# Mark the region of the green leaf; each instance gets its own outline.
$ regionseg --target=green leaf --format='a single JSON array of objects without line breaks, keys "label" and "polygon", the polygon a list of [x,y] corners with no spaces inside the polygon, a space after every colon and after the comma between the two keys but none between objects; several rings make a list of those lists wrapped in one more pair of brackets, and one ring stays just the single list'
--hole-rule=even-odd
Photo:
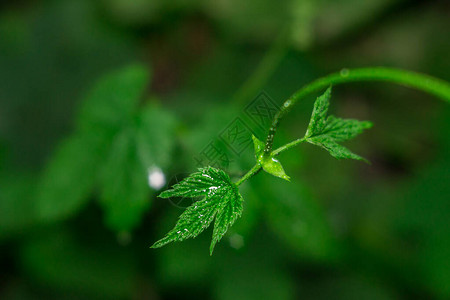
[{"label": "green leaf", "polygon": [[327,114],[330,103],[331,91],[331,86],[325,92],[325,93],[318,97],[314,104],[314,108],[312,114],[308,128],[306,132],[305,137],[309,137],[317,135],[321,133],[325,127]]},{"label": "green leaf", "polygon": [[350,119],[343,119],[332,116],[327,116],[331,94],[331,87],[329,87],[324,94],[318,97],[315,103],[311,119],[305,135],[305,140],[310,143],[316,145],[325,149],[334,157],[338,159],[351,159],[367,161],[363,158],[355,154],[345,147],[337,143],[351,139],[362,133],[364,130],[372,127],[372,123],[367,121],[361,121]]},{"label": "green leaf", "polygon": [[119,231],[123,230],[127,231],[132,229],[138,224],[143,214],[150,205],[150,196],[151,190],[147,183],[146,167],[139,161],[136,145],[136,138],[133,129],[128,130],[124,129],[117,137],[113,143],[105,164],[102,168],[101,203],[104,209],[106,216],[106,224],[112,229]]},{"label": "green leaf", "polygon": [[195,202],[183,212],[174,228],[163,238],[155,243],[151,248],[159,248],[171,242],[180,241],[190,238],[194,238],[202,232],[215,220],[212,240],[210,248],[210,254],[212,255],[216,243],[220,241],[229,228],[242,213],[243,209],[243,200],[239,192],[237,187],[226,173],[219,169],[208,167],[206,168],[200,168],[198,172],[194,173],[179,183],[173,186],[173,188],[160,194],[160,198],[181,197],[203,197],[203,199]]},{"label": "green leaf", "polygon": [[102,155],[104,155],[104,146],[96,137],[90,136],[81,136],[75,135],[61,143],[43,173],[37,188],[36,208],[39,219],[47,221],[54,221],[63,219],[76,213],[85,205],[94,186],[98,175],[98,169],[102,162]]},{"label": "green leaf", "polygon": [[352,119],[345,119],[337,118],[333,116],[329,116],[327,119],[326,125],[323,131],[325,133],[332,138],[337,142],[339,142],[351,139],[362,133],[366,129],[372,128],[372,123],[367,121],[360,121]]},{"label": "green leaf", "polygon": [[256,159],[259,159],[259,156],[264,153],[263,152],[265,146],[263,142],[253,135],[252,134],[252,139],[253,139],[255,155]]},{"label": "green leaf", "polygon": [[144,214],[150,207],[153,190],[149,185],[148,179],[149,173],[153,170],[161,171],[169,166],[173,147],[174,146],[173,137],[175,121],[172,115],[165,111],[152,105],[148,105],[138,116],[134,125],[123,128],[117,135],[113,142],[105,164],[102,168],[101,197],[101,203],[105,212],[107,225],[112,229],[118,231],[128,231],[139,225]]},{"label": "green leaf", "polygon": [[120,129],[123,124],[127,124],[134,114],[142,97],[146,87],[148,85],[150,78],[148,70],[144,67],[140,65],[133,65],[112,73],[104,77],[95,85],[86,98],[81,109],[78,120],[78,128],[82,131],[89,131],[93,128],[101,128],[112,131]]},{"label": "green leaf", "polygon": [[[135,172],[139,163],[134,161],[128,166],[130,152],[118,147],[116,140],[123,128],[134,127],[139,102],[148,83],[149,74],[145,66],[133,65],[110,74],[102,78],[85,99],[77,121],[77,131],[60,145],[51,159],[43,173],[37,189],[37,213],[40,218],[48,221],[61,220],[77,212],[89,199],[90,195],[96,184],[103,167],[107,170],[115,170],[109,179],[116,184],[123,183],[128,180],[127,186],[130,197],[142,199],[144,194],[142,186],[146,184],[146,174],[141,172]],[[101,191],[108,198],[112,198],[114,203],[118,203],[117,198],[122,197],[120,201],[126,201],[128,193],[123,193],[107,184],[106,191]],[[133,208],[137,210],[141,201],[131,201]],[[123,204],[121,208],[115,208],[116,212],[127,214]],[[111,158],[105,162],[112,155],[117,162],[111,162]],[[134,167],[133,172],[125,173],[128,169]],[[129,155],[123,158],[118,155]],[[142,175],[142,179],[135,178]],[[166,126],[162,126],[162,132]],[[157,139],[151,141],[156,143]],[[170,153],[169,149],[165,150]]]},{"label": "green leaf", "polygon": [[286,175],[284,170],[281,164],[274,156],[264,153],[264,147],[265,147],[264,143],[254,136],[252,137],[254,144],[255,153],[255,157],[258,163],[262,166],[263,170],[270,174],[283,179],[290,181],[290,177]]},{"label": "green leaf", "polygon": [[290,181],[290,177],[286,175],[284,170],[280,162],[272,156],[264,156],[261,162],[263,170],[270,174],[283,179]]}]

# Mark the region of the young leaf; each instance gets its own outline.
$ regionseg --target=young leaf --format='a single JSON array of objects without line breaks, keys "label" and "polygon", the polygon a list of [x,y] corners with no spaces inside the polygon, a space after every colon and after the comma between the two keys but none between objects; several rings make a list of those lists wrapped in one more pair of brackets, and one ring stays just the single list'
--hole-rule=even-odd
[{"label": "young leaf", "polygon": [[345,147],[337,143],[354,138],[365,130],[372,127],[372,123],[367,121],[361,121],[350,119],[343,119],[332,116],[327,116],[331,94],[331,87],[329,87],[324,94],[317,98],[315,103],[311,119],[307,130],[305,136],[306,141],[310,143],[321,147],[328,151],[332,156],[338,159],[350,158],[353,159],[366,161],[365,159],[355,154]]},{"label": "young leaf", "polygon": [[216,243],[220,241],[229,228],[242,213],[243,209],[243,198],[239,193],[237,187],[226,173],[221,170],[210,167],[205,168],[200,168],[198,172],[192,174],[169,190],[162,192],[159,197],[163,198],[176,197],[203,197],[203,199],[195,202],[183,212],[174,228],[163,238],[152,245],[151,248],[159,248],[171,242],[180,241],[190,238],[195,238],[215,220],[212,240],[210,248],[210,254],[212,255]]},{"label": "young leaf", "polygon": [[290,177],[286,175],[284,170],[281,164],[274,156],[268,155],[264,153],[264,143],[254,136],[252,136],[253,142],[254,142],[255,156],[258,163],[262,166],[263,170],[270,174],[288,181],[290,180]]},{"label": "young leaf", "polygon": [[259,157],[259,156],[263,154],[263,151],[265,146],[263,142],[253,135],[252,136],[252,137],[254,145],[255,156],[258,161]]}]

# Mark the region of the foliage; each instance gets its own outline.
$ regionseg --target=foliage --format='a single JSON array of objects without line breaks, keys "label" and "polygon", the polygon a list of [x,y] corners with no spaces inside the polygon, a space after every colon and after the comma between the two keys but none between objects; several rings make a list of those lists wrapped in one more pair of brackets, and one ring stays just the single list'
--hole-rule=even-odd
[{"label": "foliage", "polygon": [[219,242],[227,231],[229,226],[233,225],[237,218],[241,216],[243,208],[242,204],[243,200],[239,192],[237,187],[226,173],[219,169],[209,167],[200,169],[173,187],[173,189],[165,191],[159,195],[163,198],[178,197],[204,197],[200,200],[195,202],[183,212],[174,228],[165,237],[154,244],[151,248],[158,248],[174,241],[182,241],[188,238],[194,238],[207,228],[215,219],[214,226],[213,236],[210,248],[210,254],[212,255],[216,243]]},{"label": "foliage", "polygon": [[[182,241],[191,237],[195,238],[215,220],[212,242],[210,248],[210,254],[212,255],[215,245],[224,236],[228,229],[242,213],[242,205],[243,199],[238,190],[240,184],[255,174],[261,168],[268,173],[289,181],[290,179],[285,173],[283,167],[275,157],[278,153],[297,143],[297,141],[282,147],[280,151],[267,153],[263,142],[253,135],[253,140],[256,163],[255,167],[244,176],[235,184],[226,173],[219,169],[215,169],[211,167],[203,168],[177,184],[170,190],[165,191],[158,196],[162,198],[179,197],[188,197],[192,198],[203,197],[203,199],[195,202],[183,212],[174,228],[163,238],[155,243],[151,248],[159,248],[173,241]],[[359,157],[335,142],[352,138],[361,133],[363,129],[370,128],[372,123],[353,120],[342,120],[331,116],[326,119],[331,91],[330,87],[325,93],[316,100],[310,123],[304,139],[309,142],[324,147],[336,158],[351,158],[363,160]]]},{"label": "foliage", "polygon": [[317,98],[309,125],[305,135],[305,140],[310,143],[326,149],[334,158],[341,159],[349,158],[359,160],[365,160],[337,143],[354,138],[364,130],[373,127],[371,123],[366,121],[362,122],[357,120],[337,118],[333,116],[327,116],[331,94],[331,88],[330,86],[323,95]]},{"label": "foliage", "polygon": [[280,162],[272,155],[265,155],[264,150],[264,143],[258,139],[254,136],[252,136],[254,145],[255,156],[258,163],[263,169],[263,170],[272,175],[279,177],[288,181],[291,179],[286,175],[284,170]]},{"label": "foliage", "polygon": [[[169,113],[151,103],[141,108],[142,97],[150,76],[143,67],[135,65],[116,72],[102,79],[88,95],[84,101],[77,119],[76,131],[59,146],[44,172],[39,186],[37,200],[37,209],[39,217],[44,220],[59,220],[69,217],[85,206],[96,185],[100,187],[100,203],[104,209],[106,223],[112,230],[127,231],[137,226],[150,205],[150,197],[153,192],[148,186],[147,177],[150,168],[157,166],[161,168],[167,167],[170,161],[170,150],[174,144],[170,136],[174,128],[174,119]],[[72,190],[73,182],[77,182],[77,188]]]},{"label": "foliage", "polygon": [[[450,130],[448,104],[433,97],[450,100],[448,80],[450,76],[448,11],[442,1],[422,1],[419,6],[407,1],[338,1],[288,0],[280,4],[265,0],[249,1],[170,1],[82,0],[36,1],[2,1],[0,21],[0,299],[331,299],[449,299],[450,263],[448,200]],[[206,254],[214,228],[214,219],[202,235],[152,251],[147,242],[157,240],[173,227],[177,219],[196,198],[156,198],[158,194],[201,167],[209,166],[225,171],[242,194],[242,216],[229,227],[212,257]],[[371,161],[371,165],[333,159],[301,136],[307,131],[314,99],[333,85],[333,99],[328,113],[340,117],[360,117],[374,122],[377,126],[356,140],[334,141]],[[286,104],[288,108],[277,122],[273,144],[259,162],[255,157],[251,135],[257,136],[261,148],[267,148],[267,132],[275,117],[261,105],[262,124],[249,117],[247,107],[263,94],[281,111]],[[237,116],[247,125],[246,151],[236,154],[220,135]],[[230,160],[228,165],[197,158],[211,145]],[[439,80],[416,73],[412,74],[400,69],[420,71],[445,80]],[[255,164],[254,174],[240,183],[240,178]],[[159,177],[157,187],[149,184],[155,169]],[[377,68],[352,69],[372,65],[397,68]],[[272,158],[283,164],[270,168]],[[412,91],[403,87],[412,87],[428,93]],[[290,177],[289,182],[271,174]]]}]

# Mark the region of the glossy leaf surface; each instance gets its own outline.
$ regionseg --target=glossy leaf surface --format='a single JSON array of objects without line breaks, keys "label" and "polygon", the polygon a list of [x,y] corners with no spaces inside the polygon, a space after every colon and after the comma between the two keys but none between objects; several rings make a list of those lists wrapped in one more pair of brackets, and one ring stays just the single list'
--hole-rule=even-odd
[{"label": "glossy leaf surface", "polygon": [[372,123],[367,121],[360,121],[352,119],[343,119],[332,116],[327,116],[328,109],[330,104],[331,92],[331,87],[326,90],[324,94],[317,98],[314,105],[314,109],[305,136],[306,141],[317,146],[321,147],[329,152],[334,157],[338,159],[353,159],[366,161],[365,159],[355,154],[345,147],[337,143],[354,138],[365,130],[372,127]]},{"label": "glossy leaf surface", "polygon": [[270,174],[288,181],[291,179],[287,176],[281,164],[274,156],[265,154],[264,151],[264,143],[254,136],[252,136],[254,144],[255,154],[256,159],[263,169],[265,171]]},{"label": "glossy leaf surface", "polygon": [[155,243],[151,248],[159,248],[171,242],[180,241],[190,238],[194,238],[206,229],[215,220],[212,240],[210,248],[211,256],[215,246],[225,234],[229,228],[242,213],[243,209],[242,205],[243,201],[242,197],[239,193],[237,187],[231,180],[227,174],[221,170],[210,167],[206,168],[202,168],[168,190],[160,194],[161,198],[180,197],[204,197],[200,200],[195,202],[183,212],[174,228],[163,238]]}]

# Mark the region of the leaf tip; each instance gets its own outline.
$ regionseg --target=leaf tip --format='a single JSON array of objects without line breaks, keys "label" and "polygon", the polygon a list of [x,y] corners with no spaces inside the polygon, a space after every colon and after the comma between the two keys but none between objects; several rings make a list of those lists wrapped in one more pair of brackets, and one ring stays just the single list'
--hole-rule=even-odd
[{"label": "leaf tip", "polygon": [[284,179],[289,182],[291,181],[291,178],[289,176],[285,175],[281,177],[280,178]]},{"label": "leaf tip", "polygon": [[213,238],[212,242],[211,240],[210,251],[210,256],[212,256],[214,251],[215,246],[217,242],[217,240]]},{"label": "leaf tip", "polygon": [[368,159],[361,157],[361,159],[360,160],[365,163],[369,165],[373,165],[372,164]]},{"label": "leaf tip", "polygon": [[360,122],[362,123],[362,127],[365,129],[369,129],[373,127],[374,125],[372,122],[368,121],[362,121],[364,122]]},{"label": "leaf tip", "polygon": [[158,244],[158,241],[156,242],[148,248],[153,249],[154,249],[162,247]]},{"label": "leaf tip", "polygon": [[258,158],[264,149],[264,142],[263,142],[260,140],[254,135],[252,135],[252,140],[253,140],[255,156],[258,161],[260,159]]}]

